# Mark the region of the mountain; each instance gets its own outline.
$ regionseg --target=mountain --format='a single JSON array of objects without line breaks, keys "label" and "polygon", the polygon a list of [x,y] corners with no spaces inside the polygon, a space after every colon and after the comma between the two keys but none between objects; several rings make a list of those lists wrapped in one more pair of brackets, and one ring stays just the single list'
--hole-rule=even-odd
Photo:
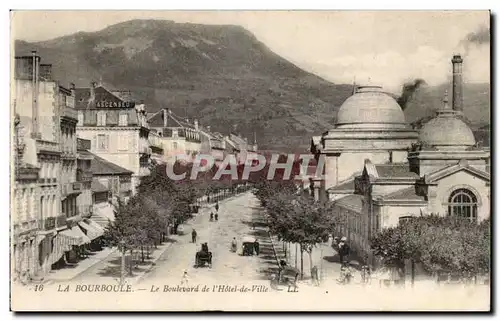
[{"label": "mountain", "polygon": [[[42,63],[52,63],[54,79],[60,80],[63,85],[74,83],[79,87],[88,87],[91,80],[100,81],[110,89],[129,89],[147,104],[149,113],[167,107],[180,116],[192,119],[197,118],[201,125],[210,125],[212,129],[226,134],[236,124],[240,133],[252,140],[255,132],[259,146],[264,149],[299,151],[308,150],[310,136],[320,134],[333,125],[335,114],[342,103],[352,92],[352,86],[347,84],[334,84],[301,69],[274,53],[245,29],[239,26],[200,25],[162,20],[132,20],[108,27],[100,31],[91,33],[81,32],[51,40],[33,43],[18,40],[15,44],[16,55],[30,54],[31,50],[37,50],[42,57]],[[436,103],[422,95],[423,111],[428,112]],[[407,110],[418,117],[420,106],[409,106]]]}]

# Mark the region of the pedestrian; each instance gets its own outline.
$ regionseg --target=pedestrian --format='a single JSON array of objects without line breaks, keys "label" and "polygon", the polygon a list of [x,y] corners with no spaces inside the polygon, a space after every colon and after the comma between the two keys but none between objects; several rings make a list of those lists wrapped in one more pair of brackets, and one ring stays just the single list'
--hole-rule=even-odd
[{"label": "pedestrian", "polygon": [[187,287],[189,283],[189,277],[187,271],[188,270],[184,270],[184,271],[181,281],[181,286],[185,286]]},{"label": "pedestrian", "polygon": [[319,281],[318,268],[315,264],[311,270],[311,276],[313,284],[314,285],[319,286]]},{"label": "pedestrian", "polygon": [[235,237],[233,237],[233,239],[231,243],[231,250],[234,252],[238,251],[237,250],[237,242]]},{"label": "pedestrian", "polygon": [[348,257],[350,253],[350,249],[348,244],[347,243],[347,239],[346,237],[342,237],[340,242],[339,245],[338,250],[340,259],[340,263],[342,264],[346,262],[348,262]]},{"label": "pedestrian", "polygon": [[332,242],[332,246],[336,251],[338,248],[339,243],[339,239],[338,237],[334,237]]},{"label": "pedestrian", "polygon": [[218,213],[219,208],[219,204],[218,201],[216,201],[215,208],[215,209]]},{"label": "pedestrian", "polygon": [[218,221],[218,213],[215,213],[215,221]]},{"label": "pedestrian", "polygon": [[275,290],[279,290],[278,283],[278,279],[276,275],[274,274],[272,274],[270,280],[270,285],[271,289]]},{"label": "pedestrian", "polygon": [[213,211],[210,215],[210,221],[213,221],[214,219],[214,215]]},{"label": "pedestrian", "polygon": [[193,229],[192,232],[192,243],[196,243],[197,235],[197,233],[195,229]]}]

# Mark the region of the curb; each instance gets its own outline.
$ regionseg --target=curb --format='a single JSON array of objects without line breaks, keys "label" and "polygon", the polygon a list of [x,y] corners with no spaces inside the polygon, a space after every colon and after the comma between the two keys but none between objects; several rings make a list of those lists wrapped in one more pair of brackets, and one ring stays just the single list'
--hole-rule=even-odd
[{"label": "curb", "polygon": [[[144,277],[156,267],[156,263],[160,258],[169,248],[173,246],[174,243],[170,243],[170,245],[165,247],[161,253],[154,259],[149,267],[144,271],[142,275],[139,276],[131,282],[128,284],[136,284],[140,282]],[[199,211],[213,208],[215,205],[215,203],[210,203],[212,204],[208,204],[202,208],[201,207]],[[229,200],[232,198],[237,197],[242,195],[244,193],[240,193],[240,194],[235,195],[221,201],[222,202]],[[274,249],[274,243],[273,245],[273,251]],[[198,213],[201,214],[205,214],[203,213]]]},{"label": "curb", "polygon": [[268,231],[268,234],[270,238],[274,254],[276,261],[277,266],[280,267],[278,255],[276,249],[274,242],[272,233]]},{"label": "curb", "polygon": [[171,243],[163,249],[159,254],[152,262],[150,266],[139,276],[131,282],[128,283],[132,285],[139,283],[149,272],[150,272],[156,267],[156,263],[160,258],[174,243]]}]

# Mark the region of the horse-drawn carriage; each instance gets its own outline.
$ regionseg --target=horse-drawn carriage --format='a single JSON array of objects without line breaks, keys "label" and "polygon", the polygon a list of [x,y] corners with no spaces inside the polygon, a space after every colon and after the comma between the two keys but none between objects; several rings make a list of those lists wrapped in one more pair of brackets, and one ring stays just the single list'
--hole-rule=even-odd
[{"label": "horse-drawn carriage", "polygon": [[245,256],[250,256],[254,255],[254,251],[258,256],[259,252],[259,243],[258,243],[256,238],[249,236],[245,236],[242,240],[242,255]]},{"label": "horse-drawn carriage", "polygon": [[210,269],[212,266],[212,252],[209,251],[207,243],[203,243],[205,244],[202,244],[202,249],[196,253],[195,260],[195,266],[196,268],[205,266],[207,263]]}]

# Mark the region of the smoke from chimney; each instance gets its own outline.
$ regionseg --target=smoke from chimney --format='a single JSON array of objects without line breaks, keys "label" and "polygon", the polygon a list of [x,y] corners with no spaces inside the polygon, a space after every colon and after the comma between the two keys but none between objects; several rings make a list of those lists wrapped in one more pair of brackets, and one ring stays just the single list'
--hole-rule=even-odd
[{"label": "smoke from chimney", "polygon": [[452,88],[453,92],[452,97],[452,109],[458,111],[463,111],[463,100],[462,77],[462,66],[463,60],[460,55],[454,55],[451,61],[452,63],[453,69]]},{"label": "smoke from chimney", "polygon": [[486,44],[490,44],[490,30],[489,28],[485,26],[481,26],[477,31],[469,33],[460,43],[461,47],[462,45],[464,50],[464,55],[467,56],[471,45],[476,46],[480,46]]},{"label": "smoke from chimney", "polygon": [[397,101],[403,111],[406,109],[407,105],[412,99],[417,89],[426,84],[425,80],[421,79],[415,79],[414,81],[405,83],[403,86],[401,95],[397,100]]}]

